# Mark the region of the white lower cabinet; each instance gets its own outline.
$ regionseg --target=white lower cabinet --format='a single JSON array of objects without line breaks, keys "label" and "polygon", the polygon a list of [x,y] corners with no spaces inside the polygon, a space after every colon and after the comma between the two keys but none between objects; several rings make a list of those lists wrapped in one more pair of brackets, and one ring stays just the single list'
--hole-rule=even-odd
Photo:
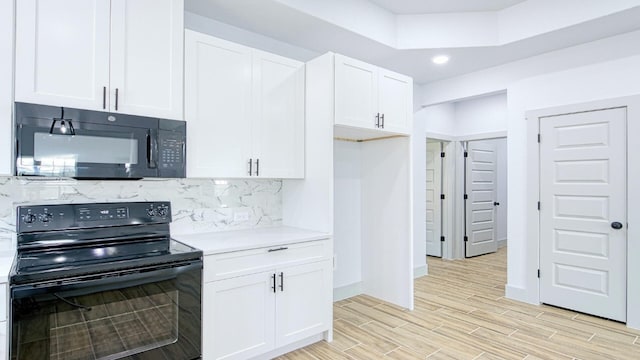
[{"label": "white lower cabinet", "polygon": [[330,261],[319,262],[280,269],[277,273],[278,287],[276,294],[275,312],[276,316],[276,347],[283,346],[303,339],[326,330],[330,318],[324,310],[327,303],[332,304],[332,292],[331,275],[332,267]]},{"label": "white lower cabinet", "polygon": [[274,308],[275,304],[275,297],[272,289],[274,272],[264,272],[255,274],[217,281],[205,284],[203,298],[203,359],[246,359],[266,352],[274,348],[275,316]]},{"label": "white lower cabinet", "polygon": [[8,322],[6,321],[0,321],[0,360],[4,360],[8,358],[8,341],[7,337],[8,331],[7,327]]},{"label": "white lower cabinet", "polygon": [[[331,325],[332,285],[332,270],[331,261],[327,258],[320,261],[304,262],[303,258],[287,256],[287,249],[269,252],[270,249],[263,249],[266,254],[272,255],[272,263],[261,262],[255,267],[256,273],[205,282],[203,294],[203,360],[221,359],[249,359],[329,330]],[[244,253],[254,254],[256,249],[205,257],[205,274],[215,270],[207,268],[207,263],[212,264],[216,261],[207,261],[207,257],[220,257],[227,260],[230,254],[238,255],[237,259],[242,259]],[[216,277],[205,275],[205,281]]]}]

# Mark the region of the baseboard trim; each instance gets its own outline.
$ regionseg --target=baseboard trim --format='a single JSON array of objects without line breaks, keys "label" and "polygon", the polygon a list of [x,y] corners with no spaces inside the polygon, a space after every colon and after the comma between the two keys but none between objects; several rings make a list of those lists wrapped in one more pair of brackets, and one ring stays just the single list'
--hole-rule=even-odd
[{"label": "baseboard trim", "polygon": [[507,238],[503,238],[505,239],[499,239],[497,240],[497,244],[498,248],[501,248],[507,246]]},{"label": "baseboard trim", "polygon": [[333,293],[333,298],[334,302],[346,299],[363,293],[363,286],[362,282],[359,282],[340,287],[334,288]]},{"label": "baseboard trim", "polygon": [[416,267],[414,269],[414,279],[417,278],[427,275],[428,275],[428,266],[426,263],[425,265]]},{"label": "baseboard trim", "polygon": [[507,284],[505,287],[505,296],[506,298],[531,304],[539,305],[539,302],[533,301],[528,297],[530,297],[527,290],[524,288]]},{"label": "baseboard trim", "polygon": [[323,333],[319,333],[321,334],[314,335],[308,338],[301,340],[280,348],[276,349],[264,354],[263,354],[250,359],[254,360],[266,360],[273,359],[279,356],[296,350],[307,346],[320,341],[324,341]]}]

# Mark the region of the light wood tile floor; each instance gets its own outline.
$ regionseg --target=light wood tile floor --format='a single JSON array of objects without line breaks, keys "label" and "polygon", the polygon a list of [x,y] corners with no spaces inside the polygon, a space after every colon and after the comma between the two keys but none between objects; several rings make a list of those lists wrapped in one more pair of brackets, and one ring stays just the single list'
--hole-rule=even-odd
[{"label": "light wood tile floor", "polygon": [[334,339],[333,343],[320,342],[283,356],[279,359],[466,359],[584,359],[640,359],[640,331],[630,330],[623,324],[544,305],[536,306],[509,300],[504,297],[504,285],[506,281],[506,248],[502,248],[497,253],[460,261],[444,261],[438,258],[428,258],[429,275],[415,280],[415,310],[410,312],[367,296],[359,296],[334,303]]}]

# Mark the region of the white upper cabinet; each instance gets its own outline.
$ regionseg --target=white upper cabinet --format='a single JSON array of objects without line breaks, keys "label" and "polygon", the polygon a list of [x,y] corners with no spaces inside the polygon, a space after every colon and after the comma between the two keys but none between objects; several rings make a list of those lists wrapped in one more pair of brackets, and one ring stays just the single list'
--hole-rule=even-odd
[{"label": "white upper cabinet", "polygon": [[298,61],[256,50],[253,53],[253,142],[254,146],[253,152],[259,161],[259,176],[271,178],[304,178],[304,65]]},{"label": "white upper cabinet", "polygon": [[110,76],[111,98],[115,100],[117,90],[117,109],[114,101],[112,104],[111,111],[174,119],[183,119],[183,0],[111,0],[111,71]]},{"label": "white upper cabinet", "polygon": [[252,177],[275,178],[304,178],[304,63],[264,52],[207,35],[187,30],[185,36],[185,116],[188,128],[187,132],[189,147],[187,162],[187,177],[248,178]]},{"label": "white upper cabinet", "polygon": [[251,52],[249,48],[223,40],[212,41],[210,36],[187,30],[185,34],[185,118],[187,122],[187,133],[189,148],[187,152],[187,177],[206,177],[224,174],[229,177],[239,177],[248,176],[249,162],[251,150]]},{"label": "white upper cabinet", "polygon": [[19,0],[16,9],[16,49],[15,100],[17,101],[95,110],[106,110],[108,106],[109,69],[110,7],[110,0]]},{"label": "white upper cabinet", "polygon": [[336,54],[335,59],[335,124],[345,126],[370,130],[379,130],[382,137],[386,133],[410,134],[411,130],[412,108],[411,109],[413,86],[412,78],[389,71],[364,62]]},{"label": "white upper cabinet", "polygon": [[22,0],[17,2],[16,17],[16,84],[15,97],[17,101],[166,118],[182,119],[183,0]]},{"label": "white upper cabinet", "polygon": [[379,88],[378,106],[381,116],[381,125],[384,130],[392,132],[406,133],[410,133],[412,129],[412,107],[413,85],[412,78],[383,69],[379,69]]},{"label": "white upper cabinet", "polygon": [[340,55],[335,55],[335,110],[336,114],[335,119],[336,124],[367,128],[372,128],[376,126],[378,113],[378,92],[377,67],[363,62]]}]

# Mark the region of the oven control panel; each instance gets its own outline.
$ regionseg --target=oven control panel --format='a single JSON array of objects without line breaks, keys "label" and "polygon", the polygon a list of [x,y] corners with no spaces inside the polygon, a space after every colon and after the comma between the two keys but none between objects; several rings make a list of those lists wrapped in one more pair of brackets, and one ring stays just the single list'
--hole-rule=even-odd
[{"label": "oven control panel", "polygon": [[100,203],[78,204],[46,205],[21,206],[17,207],[17,223],[16,229],[18,233],[100,227],[147,224],[152,223],[163,223],[167,224],[171,222],[171,211],[170,202],[124,202],[122,203]]}]

